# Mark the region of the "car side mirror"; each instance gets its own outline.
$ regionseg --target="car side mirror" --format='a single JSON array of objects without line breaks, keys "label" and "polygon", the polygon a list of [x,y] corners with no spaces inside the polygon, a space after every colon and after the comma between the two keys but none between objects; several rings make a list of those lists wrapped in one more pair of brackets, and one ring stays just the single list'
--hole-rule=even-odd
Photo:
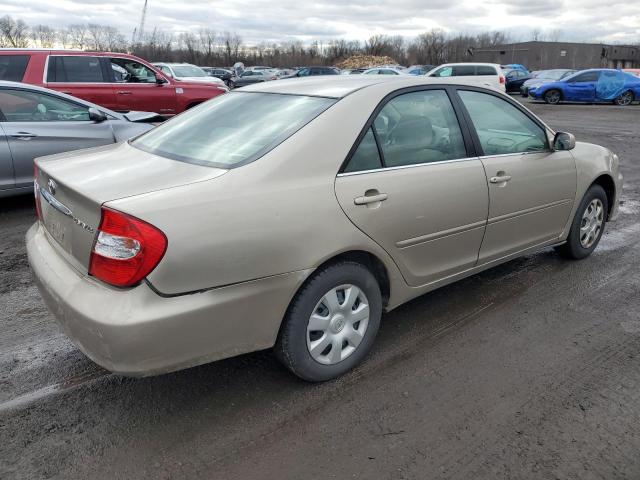
[{"label": "car side mirror", "polygon": [[156,74],[155,77],[155,83],[159,85],[161,85],[167,83],[167,81],[165,78],[158,74]]},{"label": "car side mirror", "polygon": [[91,107],[88,111],[89,116],[89,120],[98,123],[104,122],[107,118],[107,117],[104,113],[99,110],[95,108]]},{"label": "car side mirror", "polygon": [[554,138],[554,150],[559,151],[566,151],[574,149],[576,144],[575,136],[573,134],[565,132],[557,132]]}]

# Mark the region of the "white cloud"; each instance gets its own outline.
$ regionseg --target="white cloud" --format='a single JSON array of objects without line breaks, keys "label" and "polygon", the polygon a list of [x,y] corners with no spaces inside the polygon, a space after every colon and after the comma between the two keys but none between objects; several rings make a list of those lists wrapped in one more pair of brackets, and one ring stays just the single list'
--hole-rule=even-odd
[{"label": "white cloud", "polygon": [[[157,29],[176,33],[208,27],[218,31],[237,31],[247,43],[273,42],[292,39],[321,40],[338,37],[363,40],[374,33],[413,36],[432,28],[441,28],[452,33],[473,33],[490,30],[508,31],[518,40],[526,40],[533,27],[565,40],[594,40],[640,43],[640,16],[629,13],[629,2],[614,0],[535,0],[317,0],[309,2],[298,0],[232,0],[218,1],[192,0],[188,2],[173,0],[149,0],[146,30]],[[54,27],[76,23],[89,22],[116,26],[128,37],[139,22],[143,0],[3,0],[3,12],[25,20],[31,24],[42,23]]]}]

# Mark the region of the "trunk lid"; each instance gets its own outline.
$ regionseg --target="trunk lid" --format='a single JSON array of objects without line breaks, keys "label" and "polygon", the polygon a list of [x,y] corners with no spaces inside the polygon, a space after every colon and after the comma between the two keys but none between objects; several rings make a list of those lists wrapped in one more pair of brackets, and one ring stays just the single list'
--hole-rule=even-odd
[{"label": "trunk lid", "polygon": [[189,164],[157,156],[134,148],[125,143],[81,151],[64,153],[37,159],[35,176],[36,194],[40,200],[43,224],[53,245],[73,266],[85,274],[88,270],[90,256],[101,215],[101,207],[105,202],[212,179],[224,174],[227,170]]}]

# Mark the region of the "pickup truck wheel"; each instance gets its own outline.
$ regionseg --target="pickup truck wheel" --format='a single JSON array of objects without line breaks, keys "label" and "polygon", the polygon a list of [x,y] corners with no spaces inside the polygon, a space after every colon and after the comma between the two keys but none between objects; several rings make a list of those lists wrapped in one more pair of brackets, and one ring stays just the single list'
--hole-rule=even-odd
[{"label": "pickup truck wheel", "polygon": [[276,355],[285,366],[302,379],[313,382],[326,381],[342,375],[360,363],[371,350],[381,320],[382,302],[380,288],[373,274],[364,265],[354,262],[346,261],[326,266],[313,275],[296,295],[289,307],[281,328],[275,348]]},{"label": "pickup truck wheel", "polygon": [[608,201],[607,196],[604,190],[601,186],[596,184],[590,187],[583,198],[581,203],[576,212],[566,243],[556,248],[556,251],[564,257],[570,259],[583,259],[590,255],[597,246],[603,234],[607,217],[608,207]]}]

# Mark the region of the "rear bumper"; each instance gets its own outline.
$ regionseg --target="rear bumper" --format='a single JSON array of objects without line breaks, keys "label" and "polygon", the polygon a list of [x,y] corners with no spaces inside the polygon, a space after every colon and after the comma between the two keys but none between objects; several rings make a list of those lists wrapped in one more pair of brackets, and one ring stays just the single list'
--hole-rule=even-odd
[{"label": "rear bumper", "polygon": [[131,289],[122,290],[110,287],[77,271],[64,260],[50,243],[48,236],[40,224],[36,223],[27,233],[27,252],[37,285],[45,302],[67,335],[94,362],[115,373],[134,376],[142,376],[163,373],[273,346],[286,308],[299,286],[309,274],[309,270],[289,273],[177,297],[163,297],[157,294],[145,283]]}]

